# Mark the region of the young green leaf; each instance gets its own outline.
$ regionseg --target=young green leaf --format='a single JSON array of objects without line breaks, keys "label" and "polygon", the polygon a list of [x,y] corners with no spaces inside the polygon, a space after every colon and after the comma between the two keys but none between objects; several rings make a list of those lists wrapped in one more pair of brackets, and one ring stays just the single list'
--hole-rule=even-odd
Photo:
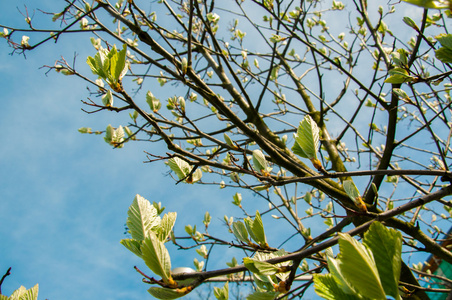
[{"label": "young green leaf", "polygon": [[171,272],[171,263],[169,254],[163,242],[162,243],[152,231],[147,238],[146,237],[141,246],[142,257],[146,264],[156,275],[161,276],[165,283],[172,283]]},{"label": "young green leaf", "polygon": [[267,248],[268,246],[261,217],[258,211],[256,211],[256,216],[254,220],[254,221],[249,217],[245,219],[244,219],[247,230],[252,239],[262,247]]},{"label": "young green leaf", "polygon": [[9,298],[7,297],[8,300],[37,300],[38,296],[39,286],[37,283],[35,286],[27,290],[24,286],[22,286],[13,292]]},{"label": "young green leaf", "polygon": [[443,2],[444,1],[432,0],[402,0],[404,1],[411,4],[429,9],[447,9],[448,7],[447,3]]},{"label": "young green leaf", "polygon": [[319,130],[316,123],[312,119],[309,115],[306,115],[303,120],[299,125],[297,130],[297,134],[294,135],[295,141],[294,147],[292,149],[294,153],[302,157],[310,159],[317,159],[317,151],[319,144]]},{"label": "young green leaf", "polygon": [[114,82],[120,82],[127,72],[128,66],[126,61],[127,45],[128,44],[123,44],[123,49],[117,53],[116,46],[113,46],[113,50],[109,52],[113,54],[112,56],[111,54],[110,62],[111,60],[110,67],[110,73],[114,80]]},{"label": "young green leaf", "polygon": [[346,180],[343,182],[343,186],[345,191],[349,197],[361,211],[367,211],[367,209],[360,195],[360,193],[356,186],[352,180]]},{"label": "young green leaf", "polygon": [[128,211],[127,225],[132,238],[136,240],[141,241],[149,237],[151,231],[157,229],[155,228],[161,224],[161,220],[157,213],[156,209],[152,206],[148,200],[137,194],[130,207]]},{"label": "young green leaf", "polygon": [[228,300],[229,298],[229,289],[228,282],[226,282],[224,286],[222,288],[216,287],[214,287],[214,293],[215,297],[219,300]]},{"label": "young green leaf", "polygon": [[142,257],[141,248],[142,241],[140,241],[133,239],[123,239],[119,242],[123,245],[130,251],[136,255],[141,258]]},{"label": "young green leaf", "polygon": [[161,108],[161,104],[160,100],[155,97],[149,90],[146,95],[146,101],[148,104],[151,110],[155,113]]},{"label": "young green leaf", "polygon": [[327,274],[323,275],[319,274],[314,274],[313,277],[315,292],[321,297],[325,299],[349,300],[360,300],[363,298],[354,294],[349,294],[345,293],[337,283],[335,279],[337,279],[331,274]]},{"label": "young green leaf", "polygon": [[267,262],[261,261],[247,257],[246,256],[243,260],[245,267],[250,271],[255,274],[268,276],[276,274],[278,272],[278,268],[274,265]]},{"label": "young green leaf", "polygon": [[353,289],[352,285],[347,281],[347,278],[343,276],[340,270],[339,265],[339,261],[329,256],[327,256],[328,269],[330,273],[334,278],[336,282],[336,283],[341,290],[347,294],[356,294],[356,293]]},{"label": "young green leaf", "polygon": [[176,220],[177,214],[176,212],[170,212],[166,214],[165,214],[162,219],[159,227],[157,233],[157,235],[160,241],[165,242],[168,238],[174,226]]},{"label": "young green leaf", "polygon": [[107,93],[102,96],[102,102],[104,106],[109,107],[113,106],[113,95],[110,89],[109,91],[108,89]]},{"label": "young green leaf", "polygon": [[232,224],[232,228],[234,236],[240,241],[246,244],[249,244],[250,242],[249,238],[248,237],[248,233],[246,227],[243,222],[239,221],[237,221]]},{"label": "young green leaf", "polygon": [[395,299],[400,299],[398,285],[400,276],[401,264],[402,234],[396,230],[387,228],[379,222],[373,222],[368,231],[364,234],[363,243],[367,248],[371,250],[373,255],[384,290],[386,294],[391,296]]},{"label": "young green leaf", "polygon": [[271,300],[276,299],[276,297],[281,293],[277,292],[265,292],[257,291],[251,294],[246,297],[246,300]]},{"label": "young green leaf", "polygon": [[225,133],[224,134],[224,139],[227,144],[234,149],[237,149],[237,147],[229,136]]},{"label": "young green leaf", "polygon": [[262,152],[261,150],[257,149],[253,151],[253,163],[254,169],[258,172],[262,173],[265,176],[269,175],[268,170],[269,167],[268,166],[265,156]]},{"label": "young green leaf", "polygon": [[385,292],[381,283],[378,271],[372,253],[364,246],[348,234],[339,233],[339,246],[340,252],[338,256],[339,266],[341,273],[347,280],[358,294],[363,295],[371,299],[386,299]]},{"label": "young green leaf", "polygon": [[148,291],[152,296],[158,299],[167,300],[176,299],[184,296],[188,293],[186,289],[172,289],[156,287],[151,287]]},{"label": "young green leaf", "polygon": [[168,160],[168,164],[170,168],[174,171],[180,180],[185,179],[185,182],[190,183],[192,183],[196,182],[200,180],[202,176],[202,171],[198,168],[190,177],[189,175],[193,167],[191,166],[185,161],[177,157],[175,157]]},{"label": "young green leaf", "polygon": [[452,34],[442,34],[435,37],[441,45],[442,47],[438,48],[440,49],[435,50],[435,57],[444,63],[452,63]]}]

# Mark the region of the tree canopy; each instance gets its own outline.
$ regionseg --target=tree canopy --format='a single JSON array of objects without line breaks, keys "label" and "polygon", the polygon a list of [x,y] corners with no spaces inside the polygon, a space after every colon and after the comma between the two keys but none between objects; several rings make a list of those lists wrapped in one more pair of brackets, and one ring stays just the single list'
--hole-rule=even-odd
[{"label": "tree canopy", "polygon": [[[143,260],[148,269],[137,268],[152,295],[161,299],[174,299],[188,294],[205,282],[223,280],[230,282],[214,290],[216,299],[227,299],[229,286],[236,281],[253,281],[253,289],[247,299],[291,299],[301,297],[314,287],[319,296],[329,299],[384,299],[388,295],[396,298],[429,299],[427,292],[449,293],[451,288],[431,289],[419,286],[419,280],[428,281],[430,277],[420,266],[410,268],[407,260],[413,253],[422,252],[452,264],[452,252],[441,245],[451,226],[452,203],[447,197],[452,194],[450,165],[451,113],[452,35],[447,33],[451,8],[448,1],[417,1],[377,3],[373,1],[262,0],[210,1],[148,1],[66,0],[59,10],[30,15],[26,9],[24,27],[18,28],[2,24],[2,36],[12,48],[13,53],[25,55],[45,43],[64,43],[64,35],[84,34],[93,54],[77,63],[70,58],[62,58],[46,68],[85,82],[90,88],[82,109],[96,117],[98,111],[121,113],[125,119],[120,126],[105,124],[106,128],[79,128],[82,134],[100,134],[111,147],[120,149],[136,142],[165,144],[167,152],[147,151],[147,162],[164,161],[176,184],[211,185],[230,190],[232,204],[240,209],[241,214],[224,217],[225,229],[208,230],[212,220],[208,211],[202,221],[204,228],[176,223],[177,212],[165,212],[160,199],[148,199],[137,194],[128,212],[127,225],[129,236],[120,243]],[[166,247],[196,248],[195,270],[175,269]],[[236,248],[236,258],[224,262],[224,269],[209,269],[206,262],[223,248]],[[40,18],[52,18],[53,28],[38,26]],[[185,225],[185,235],[175,235],[173,228]],[[221,210],[224,204],[213,201],[211,210]]]}]

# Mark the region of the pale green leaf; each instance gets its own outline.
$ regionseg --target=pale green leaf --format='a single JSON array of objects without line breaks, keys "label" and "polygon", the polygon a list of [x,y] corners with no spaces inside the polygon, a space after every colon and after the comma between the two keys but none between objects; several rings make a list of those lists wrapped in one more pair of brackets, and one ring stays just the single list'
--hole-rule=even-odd
[{"label": "pale green leaf", "polygon": [[340,252],[337,259],[339,263],[339,268],[342,274],[347,280],[358,294],[364,295],[371,299],[385,299],[385,292],[382,286],[372,253],[365,247],[348,234],[339,233],[339,246]]},{"label": "pale green leaf", "polygon": [[373,222],[368,231],[364,234],[363,243],[367,248],[371,250],[375,261],[382,284],[386,294],[390,295],[396,299],[400,299],[398,285],[400,276],[401,264],[402,234],[396,230],[387,228],[379,222]]},{"label": "pale green leaf", "polygon": [[247,230],[252,239],[257,243],[262,246],[266,246],[266,238],[265,234],[262,220],[260,215],[258,211],[256,211],[256,216],[254,220],[252,220],[248,217],[249,218],[244,219]]},{"label": "pale green leaf", "polygon": [[298,148],[294,146],[296,152],[300,153],[300,148],[303,155],[299,156],[305,157],[309,159],[317,159],[317,152],[319,145],[319,129],[316,123],[312,119],[309,115],[306,115],[303,120],[299,125],[296,136],[294,135],[295,139],[295,143],[298,144]]},{"label": "pale green leaf", "polygon": [[246,298],[246,300],[270,300],[278,298],[276,297],[281,293],[277,292],[263,292],[257,291],[252,294],[248,295]]},{"label": "pale green leaf", "polygon": [[435,55],[437,59],[444,63],[451,63],[452,61],[452,34],[442,34],[435,37],[442,46],[442,47],[436,50],[435,51]]},{"label": "pale green leaf", "polygon": [[24,286],[19,287],[18,289],[13,292],[9,298],[6,299],[11,300],[37,300],[39,288],[38,284],[35,285],[35,286],[27,290]]},{"label": "pale green leaf", "polygon": [[[293,153],[299,156],[304,158],[308,158],[308,157],[304,152],[302,148],[301,148],[297,142],[295,142],[291,150],[293,151]],[[297,139],[297,135],[295,134],[294,133],[294,137],[295,141]]]},{"label": "pale green leaf", "polygon": [[113,99],[114,101],[113,95],[110,89],[109,91],[108,89],[107,93],[102,96],[102,102],[104,106],[109,107],[113,106]]},{"label": "pale green leaf", "polygon": [[190,183],[194,183],[198,181],[202,178],[202,173],[201,169],[198,169],[189,176],[188,176],[190,173],[193,167],[190,165],[185,161],[177,157],[175,157],[168,160],[168,164],[170,168],[174,171],[180,180],[185,179],[185,182]]},{"label": "pale green leaf", "polygon": [[226,282],[224,286],[222,288],[216,287],[214,287],[214,293],[215,297],[219,300],[228,300],[229,298],[229,289],[228,282]]},{"label": "pale green leaf", "polygon": [[37,300],[38,298],[39,285],[37,283],[35,286],[27,290],[20,298],[20,300]]},{"label": "pale green leaf", "polygon": [[359,201],[360,193],[356,186],[352,180],[346,180],[343,182],[343,186],[345,191],[351,200],[355,203],[356,203]]},{"label": "pale green leaf", "polygon": [[278,269],[276,266],[267,262],[245,257],[243,260],[244,264],[247,269],[253,273],[255,273],[261,275],[273,275],[277,273]]},{"label": "pale green leaf", "polygon": [[434,9],[446,9],[448,8],[448,4],[446,1],[440,0],[402,0],[404,1],[411,4],[425,8]]},{"label": "pale green leaf", "polygon": [[162,243],[152,231],[151,233],[143,242],[141,247],[142,257],[148,267],[157,275],[161,276],[164,281],[168,282],[171,276],[171,263],[169,254],[163,242]]},{"label": "pale green leaf", "polygon": [[232,228],[234,236],[240,241],[246,244],[247,244],[250,242],[248,236],[247,230],[244,224],[240,221],[236,221],[235,223],[234,221]]},{"label": "pale green leaf", "polygon": [[169,236],[174,226],[176,220],[177,214],[176,212],[170,212],[166,214],[162,218],[159,229],[157,234],[160,241],[165,242]]},{"label": "pale green leaf", "polygon": [[177,157],[175,157],[168,160],[168,164],[171,169],[171,170],[175,172],[179,179],[185,179],[190,172],[191,169],[189,164],[185,161]]},{"label": "pale green leaf", "polygon": [[338,287],[346,294],[356,294],[353,288],[349,282],[347,282],[347,278],[344,277],[341,272],[338,264],[338,260],[335,259],[327,255],[328,270],[335,280]]},{"label": "pale green leaf", "polygon": [[148,291],[152,296],[158,299],[167,300],[176,299],[181,297],[187,294],[184,290],[176,289],[172,289],[156,287],[151,287]]},{"label": "pale green leaf", "polygon": [[149,90],[146,95],[146,101],[149,105],[150,109],[154,112],[156,112],[161,108],[161,104],[160,100],[155,97]]},{"label": "pale green leaf", "polygon": [[141,247],[142,241],[140,241],[133,239],[123,239],[119,242],[123,245],[130,251],[141,258],[142,256]]},{"label": "pale green leaf", "polygon": [[314,274],[313,276],[314,286],[315,292],[321,297],[325,299],[332,300],[358,300],[363,299],[353,294],[346,294],[338,285],[335,279],[332,274],[327,274],[323,275],[319,274]]},{"label": "pale green leaf", "polygon": [[130,207],[128,211],[127,225],[131,234],[132,238],[136,240],[141,241],[149,237],[150,232],[158,226],[159,226],[161,221],[156,209],[152,206],[148,200],[137,194]]},{"label": "pale green leaf", "polygon": [[230,146],[235,149],[236,147],[237,149],[237,147],[229,136],[225,133],[224,134],[224,139],[226,143]]},{"label": "pale green leaf", "polygon": [[257,149],[253,151],[253,163],[254,169],[258,172],[265,174],[266,173],[268,169],[268,165],[264,154],[263,154],[261,150]]}]

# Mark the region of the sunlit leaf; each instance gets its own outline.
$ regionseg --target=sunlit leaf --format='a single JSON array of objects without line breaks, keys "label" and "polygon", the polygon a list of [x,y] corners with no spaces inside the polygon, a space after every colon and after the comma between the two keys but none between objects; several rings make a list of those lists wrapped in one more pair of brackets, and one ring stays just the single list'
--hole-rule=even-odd
[{"label": "sunlit leaf", "polygon": [[267,245],[266,238],[263,225],[262,220],[258,211],[256,211],[256,216],[254,220],[248,217],[249,218],[244,219],[247,230],[252,239],[257,243],[262,246],[266,246]]},{"label": "sunlit leaf", "polygon": [[315,292],[321,297],[329,300],[333,299],[338,300],[361,300],[362,298],[354,294],[347,294],[339,287],[332,274],[327,274],[323,275],[319,274],[314,274],[313,277]]},{"label": "sunlit leaf", "polygon": [[253,151],[253,165],[255,170],[265,175],[268,171],[268,165],[265,156],[262,152],[261,150],[257,149]]},{"label": "sunlit leaf", "polygon": [[296,154],[302,157],[310,159],[317,159],[317,152],[319,144],[319,130],[317,125],[312,119],[309,115],[306,115],[303,120],[299,125],[297,130],[297,134],[294,133],[295,143],[292,150]]},{"label": "sunlit leaf", "polygon": [[165,282],[169,282],[171,277],[171,263],[169,254],[163,242],[159,240],[155,234],[152,232],[143,242],[141,247],[142,257],[148,267],[157,275],[161,276]]},{"label": "sunlit leaf", "polygon": [[222,288],[216,287],[214,287],[214,293],[215,297],[219,300],[228,300],[229,298],[229,289],[228,282],[226,282],[224,286]]},{"label": "sunlit leaf", "polygon": [[142,257],[141,248],[142,241],[140,241],[133,239],[123,239],[119,242],[123,245],[130,251],[135,254],[141,258]]},{"label": "sunlit leaf", "polygon": [[186,295],[188,292],[184,289],[172,289],[156,287],[151,287],[148,291],[152,296],[158,299],[167,300],[176,299]]},{"label": "sunlit leaf", "polygon": [[157,210],[152,206],[148,200],[137,194],[133,202],[128,211],[127,226],[133,239],[141,241],[150,236],[150,232],[156,227],[160,225],[161,220],[157,213]]},{"label": "sunlit leaf", "polygon": [[280,293],[278,292],[263,292],[257,291],[251,294],[246,297],[246,300],[271,300],[276,298]]},{"label": "sunlit leaf", "polygon": [[232,228],[234,236],[240,241],[246,244],[250,243],[249,242],[248,233],[246,227],[243,222],[239,221],[237,221],[232,224]]},{"label": "sunlit leaf", "polygon": [[176,220],[177,214],[176,212],[170,212],[166,214],[165,214],[162,219],[159,227],[157,233],[157,235],[160,241],[165,242],[168,238],[174,226]]},{"label": "sunlit leaf", "polygon": [[243,260],[244,264],[247,269],[253,273],[259,274],[262,275],[273,275],[278,272],[278,268],[274,265],[267,262],[261,261],[247,257],[246,256]]},{"label": "sunlit leaf", "polygon": [[402,234],[396,230],[387,228],[379,222],[373,222],[368,231],[364,234],[363,243],[367,248],[371,250],[377,267],[380,279],[386,294],[390,295],[396,299],[399,299],[399,292],[398,285],[400,276],[401,264]]},{"label": "sunlit leaf", "polygon": [[376,264],[371,252],[365,247],[348,234],[339,233],[339,246],[340,252],[338,256],[339,266],[342,274],[359,294],[364,295],[371,299],[385,299],[385,292],[381,283]]}]

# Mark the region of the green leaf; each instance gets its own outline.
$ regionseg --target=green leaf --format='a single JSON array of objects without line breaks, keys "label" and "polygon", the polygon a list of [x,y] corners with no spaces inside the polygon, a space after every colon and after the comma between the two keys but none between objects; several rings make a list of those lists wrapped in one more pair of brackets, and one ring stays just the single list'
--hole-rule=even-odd
[{"label": "green leaf", "polygon": [[419,30],[418,26],[416,24],[411,18],[407,17],[403,17],[403,22],[412,28],[416,30]]},{"label": "green leaf", "polygon": [[177,157],[175,157],[168,160],[168,164],[170,168],[174,171],[180,180],[185,179],[185,182],[189,183],[193,183],[200,180],[202,176],[202,170],[198,169],[190,176],[188,176],[190,173],[193,167],[191,166],[185,161]]},{"label": "green leaf", "polygon": [[250,241],[248,237],[248,233],[246,228],[243,222],[239,221],[237,221],[233,223],[232,228],[234,236],[240,241],[246,244],[249,244]]},{"label": "green leaf", "polygon": [[120,81],[124,77],[127,72],[128,68],[126,60],[127,46],[127,44],[123,44],[123,48],[121,51],[117,52],[115,46],[113,47],[115,50],[110,60],[111,60],[110,70],[111,74],[115,81],[116,82]]},{"label": "green leaf", "polygon": [[169,283],[171,276],[171,263],[169,254],[163,242],[162,243],[152,231],[151,233],[143,242],[141,247],[142,257],[148,267],[157,275],[161,276],[165,283]]},{"label": "green leaf", "polygon": [[169,236],[174,226],[176,220],[177,214],[176,212],[170,212],[166,214],[165,214],[162,219],[160,225],[159,229],[158,227],[157,235],[160,241],[165,242]]},{"label": "green leaf", "polygon": [[128,216],[126,224],[133,239],[141,241],[149,237],[152,230],[156,230],[154,229],[161,224],[161,220],[157,213],[157,210],[152,206],[148,200],[137,194],[130,207],[128,211]]},{"label": "green leaf", "polygon": [[156,287],[151,287],[148,291],[151,295],[158,299],[164,299],[168,300],[180,298],[188,293],[184,290],[178,289],[172,289]]},{"label": "green leaf", "polygon": [[256,211],[256,216],[254,220],[254,221],[249,217],[245,219],[244,219],[247,230],[252,239],[261,246],[267,246],[265,232],[264,234],[264,229],[263,225],[262,220],[258,211]]},{"label": "green leaf", "polygon": [[155,113],[161,108],[161,104],[160,100],[155,97],[149,90],[146,95],[146,101],[149,105],[150,109]]},{"label": "green leaf", "polygon": [[108,90],[106,94],[102,96],[102,102],[104,106],[109,107],[113,106],[113,95],[111,91],[112,90]]},{"label": "green leaf", "polygon": [[243,260],[244,264],[247,269],[253,273],[260,275],[264,275],[267,276],[276,274],[278,270],[278,267],[267,262],[263,261],[256,260],[248,257],[244,257]]},{"label": "green leaf", "polygon": [[384,289],[383,289],[375,262],[371,252],[365,247],[348,234],[339,233],[339,246],[340,252],[337,259],[339,262],[339,267],[342,274],[347,280],[358,294],[363,295],[371,299],[386,299]]},{"label": "green leaf", "polygon": [[373,222],[368,231],[364,234],[363,243],[367,248],[371,250],[377,267],[380,279],[386,294],[390,295],[396,299],[400,299],[398,285],[401,268],[401,260],[402,238],[401,233],[393,229],[389,229],[380,223],[378,222]]},{"label": "green leaf", "polygon": [[123,245],[130,251],[141,258],[142,256],[141,247],[142,241],[140,241],[133,239],[123,239],[119,242]]},{"label": "green leaf", "polygon": [[268,173],[268,165],[265,156],[262,152],[261,150],[257,149],[253,151],[253,165],[255,170],[265,175],[266,174]]},{"label": "green leaf", "polygon": [[224,134],[224,139],[227,144],[231,147],[235,149],[237,148],[237,147],[229,136],[225,133]]},{"label": "green leaf", "polygon": [[346,180],[343,182],[343,186],[345,191],[351,200],[355,203],[357,203],[358,202],[358,198],[361,198],[360,193],[356,186],[352,180]]},{"label": "green leaf", "polygon": [[317,159],[317,150],[319,146],[319,130],[317,125],[312,119],[309,115],[306,115],[303,120],[299,125],[297,130],[297,134],[294,134],[295,142],[292,151],[296,154],[302,157],[310,159]]},{"label": "green leaf", "polygon": [[252,294],[248,295],[246,298],[246,300],[271,300],[276,298],[280,293],[278,292],[263,292],[257,291]]},{"label": "green leaf", "polygon": [[394,88],[393,87],[392,92],[400,98],[406,101],[410,102],[411,100],[410,98],[404,90],[398,88]]},{"label": "green leaf", "polygon": [[329,256],[327,256],[328,269],[330,273],[333,277],[336,282],[337,285],[344,293],[349,294],[356,294],[356,293],[351,285],[347,280],[342,274],[338,264],[339,264],[338,260],[335,259]]},{"label": "green leaf", "polygon": [[24,286],[22,286],[13,292],[9,298],[6,299],[11,300],[37,300],[38,296],[39,286],[37,283],[35,286],[27,290]]},{"label": "green leaf", "polygon": [[82,127],[78,129],[79,132],[83,134],[88,133],[92,133],[92,129],[88,127]]},{"label": "green leaf", "polygon": [[358,300],[363,299],[353,294],[346,294],[338,285],[335,279],[332,274],[327,274],[323,275],[319,274],[314,274],[313,277],[315,292],[321,297],[325,299],[348,300]]},{"label": "green leaf", "polygon": [[413,81],[414,79],[413,77],[408,75],[408,73],[405,69],[399,68],[395,68],[393,69],[392,69],[388,72],[390,76],[383,82],[387,83],[396,84],[400,84]]},{"label": "green leaf", "polygon": [[451,63],[452,61],[452,34],[442,34],[435,37],[442,46],[442,47],[436,50],[435,51],[435,57],[444,63]]},{"label": "green leaf", "polygon": [[228,300],[229,298],[229,289],[228,282],[226,282],[224,286],[222,288],[216,287],[214,287],[214,293],[215,297],[219,300]]},{"label": "green leaf", "polygon": [[402,0],[405,2],[418,6],[431,9],[447,9],[448,7],[447,3],[441,3],[442,1],[441,2],[437,0]]}]

